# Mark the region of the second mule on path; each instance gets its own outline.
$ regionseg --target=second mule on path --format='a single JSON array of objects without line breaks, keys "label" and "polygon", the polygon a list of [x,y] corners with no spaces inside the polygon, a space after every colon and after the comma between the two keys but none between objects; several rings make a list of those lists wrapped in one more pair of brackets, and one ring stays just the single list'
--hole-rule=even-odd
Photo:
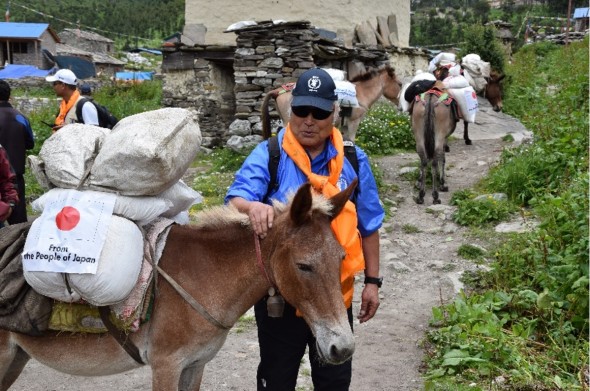
[{"label": "second mule on path", "polygon": [[[338,127],[346,140],[354,141],[359,124],[370,108],[377,100],[383,96],[389,100],[397,107],[399,104],[399,97],[401,89],[401,83],[397,78],[395,71],[389,64],[376,69],[372,69],[351,79],[350,82],[355,85],[356,93],[356,97],[360,106],[353,108],[349,116],[341,116],[341,126]],[[278,88],[268,92],[264,99],[261,107],[262,131],[262,135],[264,139],[268,139],[271,135],[269,109],[269,102],[272,97],[276,100],[276,106],[284,126],[288,122],[290,114],[291,92],[282,87]]]}]

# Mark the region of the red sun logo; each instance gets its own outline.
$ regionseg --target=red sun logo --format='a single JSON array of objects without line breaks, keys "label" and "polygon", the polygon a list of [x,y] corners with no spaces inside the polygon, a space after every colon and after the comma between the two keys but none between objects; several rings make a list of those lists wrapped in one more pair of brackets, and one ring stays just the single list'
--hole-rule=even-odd
[{"label": "red sun logo", "polygon": [[75,207],[65,206],[56,216],[56,224],[59,229],[63,231],[69,231],[76,227],[80,220],[80,213]]}]

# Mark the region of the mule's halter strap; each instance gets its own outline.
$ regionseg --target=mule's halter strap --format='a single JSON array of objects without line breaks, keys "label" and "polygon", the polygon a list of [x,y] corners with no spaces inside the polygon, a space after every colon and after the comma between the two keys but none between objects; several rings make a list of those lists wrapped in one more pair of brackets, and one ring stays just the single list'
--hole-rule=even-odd
[{"label": "mule's halter strap", "polygon": [[263,262],[262,259],[260,244],[260,240],[255,231],[254,234],[254,239],[257,258],[257,264],[260,271],[265,277],[267,281],[271,287],[275,287],[275,284],[272,283],[267,272]]}]

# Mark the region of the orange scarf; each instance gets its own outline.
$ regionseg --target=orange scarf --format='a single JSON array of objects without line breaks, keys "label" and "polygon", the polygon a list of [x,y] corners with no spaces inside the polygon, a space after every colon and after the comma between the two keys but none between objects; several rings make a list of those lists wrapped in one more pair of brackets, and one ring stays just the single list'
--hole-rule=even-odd
[{"label": "orange scarf", "polygon": [[[340,214],[332,220],[331,227],[337,239],[346,251],[346,255],[341,268],[341,283],[343,296],[346,307],[349,308],[352,302],[353,295],[354,275],[365,267],[360,234],[357,229],[357,217],[356,208],[353,202],[348,201]],[[341,173],[344,162],[344,150],[342,134],[334,126],[330,140],[338,152],[337,156],[331,159],[329,163],[329,176],[323,176],[311,172],[311,162],[307,153],[297,141],[288,124],[282,143],[282,148],[304,174],[308,177],[309,181],[314,189],[328,198],[340,192],[336,185]]]},{"label": "orange scarf", "polygon": [[55,120],[55,126],[59,126],[64,124],[65,118],[70,109],[73,107],[78,100],[80,96],[79,90],[75,90],[66,104],[65,99],[62,99],[60,106],[60,110],[58,115]]}]

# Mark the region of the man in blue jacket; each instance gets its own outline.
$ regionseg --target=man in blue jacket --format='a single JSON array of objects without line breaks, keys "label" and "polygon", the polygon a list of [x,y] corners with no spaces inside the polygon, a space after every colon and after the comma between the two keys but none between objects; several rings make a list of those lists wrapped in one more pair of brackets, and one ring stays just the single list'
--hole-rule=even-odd
[{"label": "man in blue jacket", "polygon": [[19,201],[13,209],[8,221],[9,224],[15,224],[27,221],[27,215],[25,193],[25,184],[24,175],[25,171],[26,151],[31,149],[35,146],[34,135],[31,126],[27,118],[17,110],[13,108],[9,101],[11,94],[11,89],[8,83],[4,80],[0,80],[0,143],[6,150],[8,157],[16,176],[16,185]]}]

